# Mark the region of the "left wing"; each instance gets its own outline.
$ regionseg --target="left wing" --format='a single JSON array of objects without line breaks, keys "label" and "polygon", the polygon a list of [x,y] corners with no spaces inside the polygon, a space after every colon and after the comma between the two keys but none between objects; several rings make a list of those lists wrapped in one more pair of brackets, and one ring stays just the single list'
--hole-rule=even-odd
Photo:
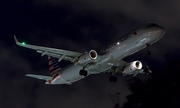
[{"label": "left wing", "polygon": [[60,59],[57,61],[61,61],[62,59],[67,61],[76,62],[79,56],[83,54],[83,53],[76,52],[72,51],[70,51],[59,49],[45,47],[33,45],[31,45],[24,43],[20,43],[17,39],[15,35],[14,36],[14,37],[16,44],[22,47],[28,48],[31,49],[36,50],[36,52],[41,53],[41,56],[47,55],[50,56],[55,57]]}]

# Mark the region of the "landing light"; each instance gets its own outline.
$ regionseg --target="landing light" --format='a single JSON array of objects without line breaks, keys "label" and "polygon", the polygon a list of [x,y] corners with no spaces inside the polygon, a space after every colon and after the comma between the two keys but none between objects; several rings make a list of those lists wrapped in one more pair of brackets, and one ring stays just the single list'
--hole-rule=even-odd
[{"label": "landing light", "polygon": [[118,45],[121,43],[117,42],[117,46]]}]

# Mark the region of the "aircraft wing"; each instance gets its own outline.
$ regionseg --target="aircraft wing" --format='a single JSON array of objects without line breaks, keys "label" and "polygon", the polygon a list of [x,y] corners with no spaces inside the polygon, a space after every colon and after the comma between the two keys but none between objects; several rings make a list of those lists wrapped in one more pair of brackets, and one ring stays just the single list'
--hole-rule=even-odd
[{"label": "aircraft wing", "polygon": [[[122,60],[121,60],[116,63],[114,63],[114,66],[104,72],[112,72],[114,74],[118,73],[122,73],[124,75],[122,76],[127,75],[123,73],[124,69],[129,63]],[[134,70],[134,74],[133,72],[132,74],[134,78],[137,74],[141,73],[139,74],[144,74],[148,75],[149,73],[153,73],[152,72],[148,66],[147,65],[145,69],[137,69],[135,72]]]},{"label": "aircraft wing", "polygon": [[121,60],[116,63],[114,63],[114,66],[104,72],[109,72],[107,73],[112,72],[113,72],[113,74],[120,72],[122,72],[124,68],[124,67],[128,65],[128,62],[124,61],[125,60]]},{"label": "aircraft wing", "polygon": [[83,53],[76,52],[72,51],[70,51],[59,49],[45,47],[33,45],[31,45],[24,43],[20,43],[17,39],[15,35],[14,36],[14,37],[16,44],[22,47],[28,48],[31,49],[36,50],[36,52],[41,53],[41,56],[47,55],[50,56],[55,57],[60,59],[57,61],[61,61],[62,59],[68,61],[75,62],[78,58],[79,56],[83,54]]}]

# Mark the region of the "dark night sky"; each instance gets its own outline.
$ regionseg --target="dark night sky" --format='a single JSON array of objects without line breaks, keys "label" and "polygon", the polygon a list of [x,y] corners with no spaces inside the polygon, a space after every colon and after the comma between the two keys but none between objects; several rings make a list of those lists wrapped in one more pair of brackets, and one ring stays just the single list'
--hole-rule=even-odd
[{"label": "dark night sky", "polygon": [[[117,92],[121,92],[120,102],[122,103],[128,101],[124,98],[131,93],[127,84],[127,81],[133,77],[129,76],[123,78],[121,74],[117,74],[118,80],[117,84],[111,83],[108,81],[110,74],[99,74],[90,76],[71,85],[57,85],[53,86],[45,85],[43,81],[25,77],[25,74],[30,73],[48,75],[48,65],[46,56],[42,57],[38,54],[35,51],[19,47],[14,43],[13,35],[15,34],[20,41],[25,41],[30,44],[32,44],[69,50],[83,52],[93,49],[98,49],[108,44],[108,43],[138,27],[151,22],[156,23],[162,26],[166,29],[166,33],[162,39],[150,47],[152,54],[151,56],[145,56],[145,49],[125,59],[126,61],[140,60],[144,65],[148,65],[154,70],[158,70],[160,75],[162,69],[164,69],[171,58],[178,58],[180,53],[179,49],[180,45],[179,31],[180,25],[180,14],[179,0],[170,1],[168,0],[160,0],[156,1],[150,0],[141,0],[137,1],[127,0],[68,0],[8,0],[1,0],[0,3],[0,53],[0,108],[60,108],[70,108],[74,107],[83,108],[90,108],[94,107],[99,108],[111,108],[113,105],[109,98],[109,94]],[[138,77],[142,79],[146,79],[149,77],[140,75]],[[60,64],[65,67],[66,62],[64,62]]]}]

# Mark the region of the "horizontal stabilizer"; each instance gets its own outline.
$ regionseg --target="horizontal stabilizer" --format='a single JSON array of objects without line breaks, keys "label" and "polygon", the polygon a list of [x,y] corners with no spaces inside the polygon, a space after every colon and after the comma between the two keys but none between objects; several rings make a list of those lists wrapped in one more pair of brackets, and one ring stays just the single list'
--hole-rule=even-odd
[{"label": "horizontal stabilizer", "polygon": [[27,74],[24,76],[26,76],[38,79],[44,80],[48,81],[46,80],[51,80],[53,78],[49,76],[37,75],[31,74]]}]

